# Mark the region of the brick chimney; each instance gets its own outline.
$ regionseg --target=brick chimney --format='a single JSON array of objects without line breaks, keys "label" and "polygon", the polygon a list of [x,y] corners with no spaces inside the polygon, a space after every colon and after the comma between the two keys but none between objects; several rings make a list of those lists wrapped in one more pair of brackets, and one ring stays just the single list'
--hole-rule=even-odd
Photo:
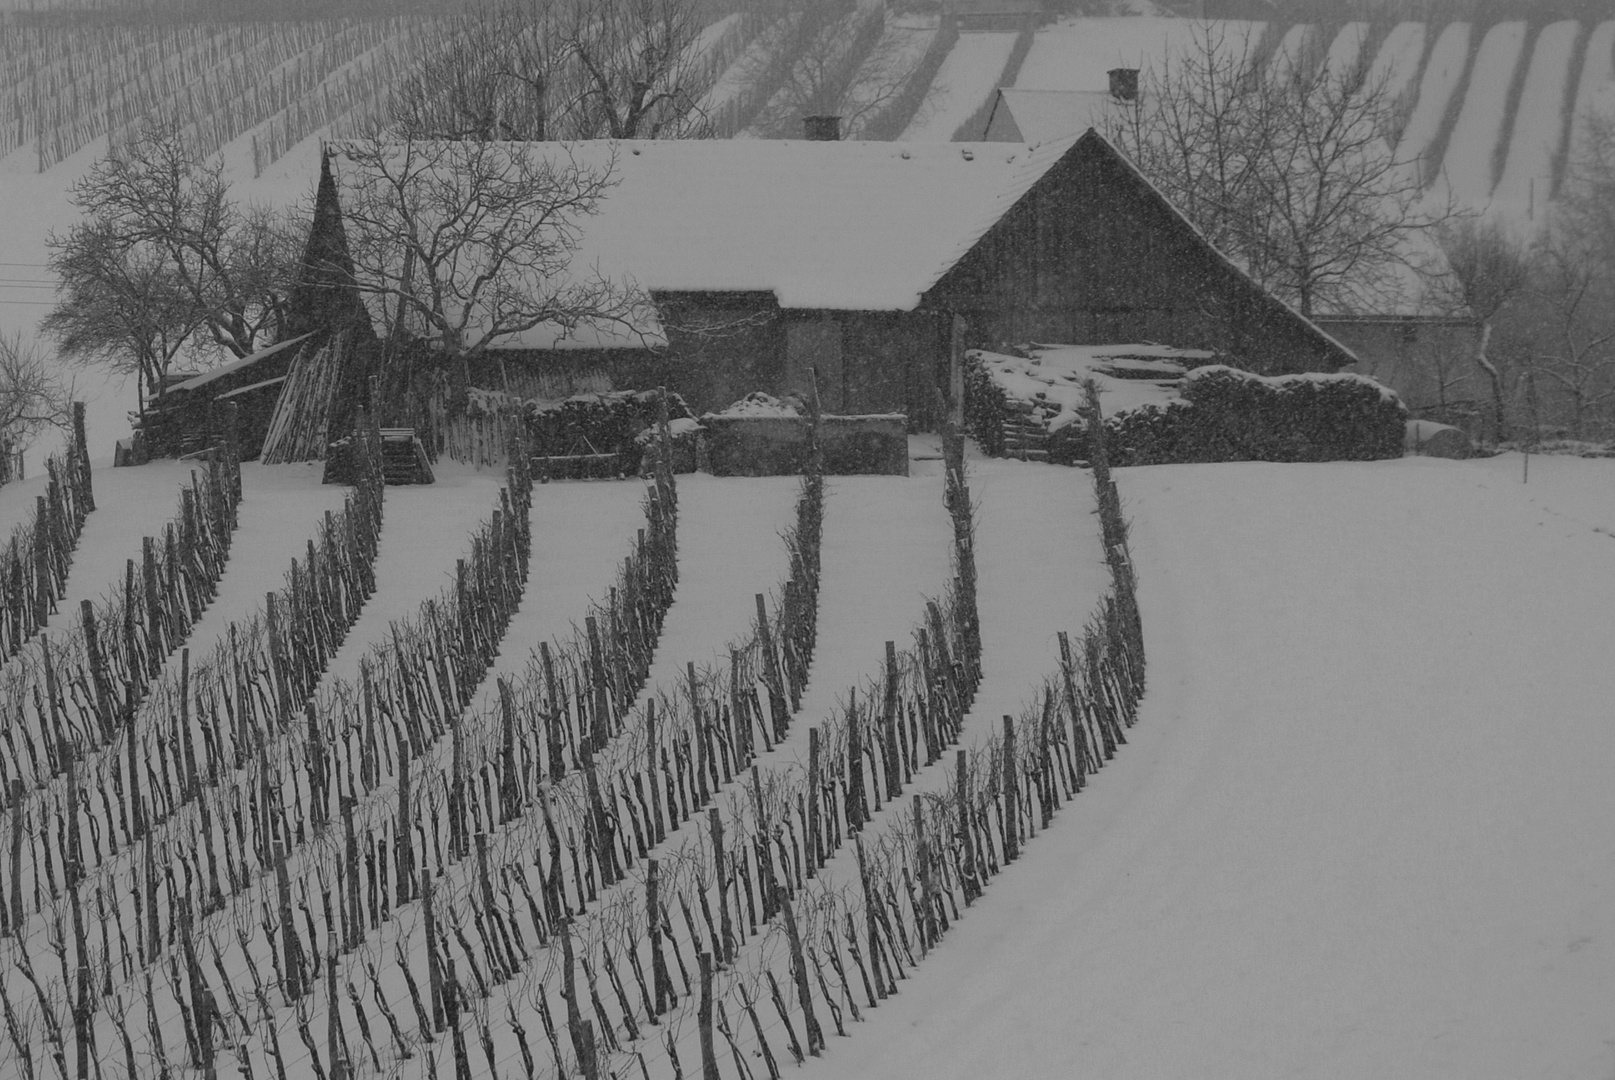
[{"label": "brick chimney", "polygon": [[840,141],[840,117],[835,115],[804,116],[804,138],[810,141]]},{"label": "brick chimney", "polygon": [[1115,100],[1129,102],[1138,100],[1139,91],[1139,68],[1117,68],[1108,70],[1110,96]]}]

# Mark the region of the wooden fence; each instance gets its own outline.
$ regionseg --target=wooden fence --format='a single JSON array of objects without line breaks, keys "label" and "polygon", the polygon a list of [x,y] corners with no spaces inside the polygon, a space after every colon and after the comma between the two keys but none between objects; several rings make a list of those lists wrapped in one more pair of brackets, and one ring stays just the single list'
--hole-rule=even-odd
[{"label": "wooden fence", "polygon": [[74,552],[88,513],[95,509],[91,471],[85,440],[84,403],[73,403],[73,436],[63,452],[46,460],[48,481],[45,495],[38,496],[33,519],[16,527],[8,545],[0,554],[0,655],[14,658],[57,612],[57,602],[65,598],[65,587]]}]

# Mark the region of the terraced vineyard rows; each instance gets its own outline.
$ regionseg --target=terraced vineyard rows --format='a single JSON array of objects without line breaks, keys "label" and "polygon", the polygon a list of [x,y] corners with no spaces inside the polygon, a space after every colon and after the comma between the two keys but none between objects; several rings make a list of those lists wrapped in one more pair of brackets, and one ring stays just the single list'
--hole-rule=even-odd
[{"label": "terraced vineyard rows", "polygon": [[[368,20],[179,26],[0,24],[0,155],[30,145],[41,171],[96,140],[113,137],[143,115],[174,115],[208,152],[238,138],[256,176],[309,136],[344,137],[382,114],[387,90],[401,79],[418,44],[441,36],[442,28],[418,16]],[[1179,19],[1126,18],[1066,20],[1020,34],[934,26],[912,16],[873,10],[821,31],[732,15],[713,23],[690,47],[698,52],[696,110],[720,137],[738,132],[796,134],[801,124],[792,102],[827,80],[839,86],[848,135],[931,140],[980,137],[997,86],[1034,90],[1103,90],[1108,67],[1158,66],[1164,57],[1192,47],[1195,22]],[[1400,152],[1423,159],[1427,186],[1455,176],[1460,202],[1533,221],[1586,143],[1586,112],[1615,108],[1614,24],[1552,23],[1347,24],[1325,42],[1316,26],[1222,22],[1213,29],[1228,48],[1268,48],[1278,57],[1299,57],[1309,41],[1342,67],[1351,56],[1366,55],[1394,93],[1405,88],[1407,116]]]}]

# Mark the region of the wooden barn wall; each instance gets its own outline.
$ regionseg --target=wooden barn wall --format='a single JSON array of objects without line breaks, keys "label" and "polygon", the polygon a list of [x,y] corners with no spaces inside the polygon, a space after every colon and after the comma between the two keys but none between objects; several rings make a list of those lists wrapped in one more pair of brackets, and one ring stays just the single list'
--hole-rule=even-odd
[{"label": "wooden barn wall", "polygon": [[919,427],[934,424],[937,379],[947,371],[946,318],[934,312],[906,313],[778,309],[771,294],[714,293],[656,297],[670,341],[663,350],[511,350],[491,355],[471,374],[474,385],[500,388],[508,377],[511,389],[528,397],[536,386],[552,397],[606,389],[639,389],[663,384],[680,393],[697,413],[718,410],[756,390],[776,395],[807,392],[810,370],[818,369],[821,401],[826,412],[845,414],[904,413]]},{"label": "wooden barn wall", "polygon": [[753,293],[698,293],[658,294],[655,301],[669,341],[662,362],[673,385],[698,413],[719,410],[754,391],[783,392],[786,325],[772,293]]},{"label": "wooden barn wall", "polygon": [[1261,373],[1336,369],[1338,355],[1302,321],[1229,266],[1120,162],[1101,152],[1082,153],[1080,148],[1055,165],[925,296],[926,307],[960,312],[969,320],[970,345],[987,347],[1036,341],[1088,344],[1146,341],[1226,352]]}]

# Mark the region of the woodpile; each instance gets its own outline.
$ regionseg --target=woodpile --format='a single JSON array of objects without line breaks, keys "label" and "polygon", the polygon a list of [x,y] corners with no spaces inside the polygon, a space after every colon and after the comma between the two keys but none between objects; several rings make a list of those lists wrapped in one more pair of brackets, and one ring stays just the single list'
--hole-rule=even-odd
[{"label": "woodpile", "polygon": [[0,655],[14,658],[57,612],[57,603],[65,597],[65,586],[73,555],[88,513],[95,509],[90,465],[86,446],[83,402],[73,403],[73,435],[65,450],[47,460],[48,483],[45,494],[37,497],[34,517],[15,529],[8,545],[0,551]]},{"label": "woodpile", "polygon": [[333,402],[341,372],[345,336],[337,333],[315,349],[304,346],[293,360],[270,421],[260,458],[263,464],[324,460],[329,441]]}]

